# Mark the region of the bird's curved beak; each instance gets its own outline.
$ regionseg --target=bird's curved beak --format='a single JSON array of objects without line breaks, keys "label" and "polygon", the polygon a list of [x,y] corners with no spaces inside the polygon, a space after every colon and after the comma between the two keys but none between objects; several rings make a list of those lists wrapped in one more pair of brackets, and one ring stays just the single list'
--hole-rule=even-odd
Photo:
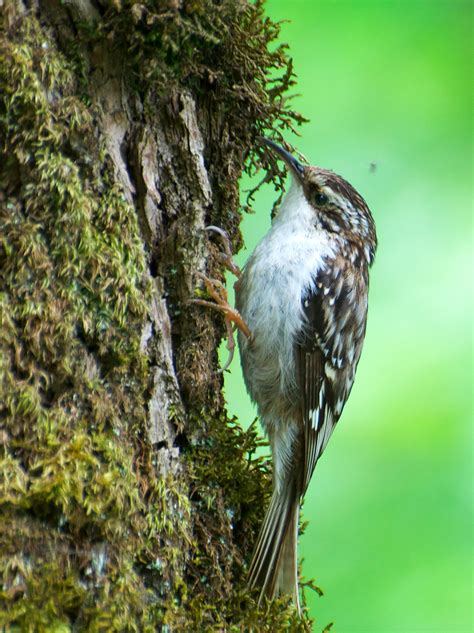
[{"label": "bird's curved beak", "polygon": [[298,180],[302,183],[302,179],[305,167],[294,157],[286,150],[282,147],[273,141],[264,137],[258,137],[258,140],[262,143],[266,145],[278,155],[285,163]]}]

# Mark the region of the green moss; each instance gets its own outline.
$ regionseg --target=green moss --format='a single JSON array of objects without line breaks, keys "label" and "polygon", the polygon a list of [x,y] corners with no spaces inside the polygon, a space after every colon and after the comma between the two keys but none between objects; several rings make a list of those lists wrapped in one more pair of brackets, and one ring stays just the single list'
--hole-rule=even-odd
[{"label": "green moss", "polygon": [[[142,630],[148,614],[148,592],[137,569],[142,560],[147,564],[164,532],[182,534],[182,528],[173,524],[176,505],[182,502],[177,482],[152,486],[155,475],[136,429],[146,429],[145,397],[149,380],[146,360],[140,353],[140,334],[148,313],[149,289],[145,280],[145,256],[134,210],[105,170],[95,168],[100,148],[94,144],[91,113],[76,96],[72,68],[31,15],[13,39],[2,39],[0,126],[2,172],[0,220],[1,316],[0,415],[2,422],[0,473],[1,573],[3,578],[0,623],[15,623],[25,630],[53,630],[63,623],[82,621],[92,630]],[[101,581],[94,570],[97,544],[103,544]],[[62,537],[60,551],[58,558],[56,540]]]}]

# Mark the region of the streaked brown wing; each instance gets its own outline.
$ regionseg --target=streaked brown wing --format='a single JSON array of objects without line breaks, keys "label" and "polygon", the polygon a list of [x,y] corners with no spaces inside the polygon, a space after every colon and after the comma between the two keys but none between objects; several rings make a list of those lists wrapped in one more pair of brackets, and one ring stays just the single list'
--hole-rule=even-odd
[{"label": "streaked brown wing", "polygon": [[[306,323],[296,349],[296,364],[299,390],[302,395],[302,414],[305,440],[304,451],[304,469],[302,495],[306,490],[317,462],[323,452],[339,418],[352,386],[356,366],[360,356],[365,331],[367,294],[363,276],[348,270],[348,265],[342,260],[319,272],[313,291],[306,294],[302,300]],[[363,301],[362,306],[357,303]]]},{"label": "streaked brown wing", "polygon": [[321,439],[325,431],[325,426],[327,406],[325,395],[324,380],[324,359],[320,349],[312,352],[306,351],[303,347],[299,347],[297,353],[297,361],[302,389],[302,410],[304,430],[304,466],[302,495],[306,491],[321,451]]}]

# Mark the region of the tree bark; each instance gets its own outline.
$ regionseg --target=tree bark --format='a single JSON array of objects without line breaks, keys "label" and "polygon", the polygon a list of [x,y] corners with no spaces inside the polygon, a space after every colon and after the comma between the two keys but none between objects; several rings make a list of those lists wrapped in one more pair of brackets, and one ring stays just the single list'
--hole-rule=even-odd
[{"label": "tree bark", "polygon": [[252,456],[259,441],[253,428],[246,432],[226,416],[216,351],[224,330],[221,316],[188,303],[199,284],[196,271],[223,279],[217,249],[203,229],[214,223],[228,231],[235,249],[241,245],[238,182],[243,170],[254,171],[264,159],[254,148],[257,134],[290,127],[302,117],[289,110],[283,95],[292,83],[292,68],[283,46],[271,49],[279,28],[265,17],[260,2],[225,0],[145,0],[141,3],[99,0],[9,0],[2,7],[0,99],[0,450],[0,569],[2,574],[0,624],[21,630],[160,631],[245,631],[306,630],[285,598],[260,609],[245,587],[245,569],[269,492],[267,464]]}]

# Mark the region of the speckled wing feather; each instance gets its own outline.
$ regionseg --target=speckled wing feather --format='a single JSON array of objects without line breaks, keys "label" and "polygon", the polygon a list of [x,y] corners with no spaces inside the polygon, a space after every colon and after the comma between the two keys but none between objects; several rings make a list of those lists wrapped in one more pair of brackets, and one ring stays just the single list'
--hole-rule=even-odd
[{"label": "speckled wing feather", "polygon": [[296,366],[300,392],[302,396],[302,414],[304,429],[304,465],[302,495],[306,490],[317,462],[323,452],[338,420],[351,389],[364,338],[367,312],[367,288],[366,275],[341,257],[334,261],[328,261],[326,267],[318,272],[313,291],[308,292],[302,299],[306,323],[297,344],[296,355]]}]

